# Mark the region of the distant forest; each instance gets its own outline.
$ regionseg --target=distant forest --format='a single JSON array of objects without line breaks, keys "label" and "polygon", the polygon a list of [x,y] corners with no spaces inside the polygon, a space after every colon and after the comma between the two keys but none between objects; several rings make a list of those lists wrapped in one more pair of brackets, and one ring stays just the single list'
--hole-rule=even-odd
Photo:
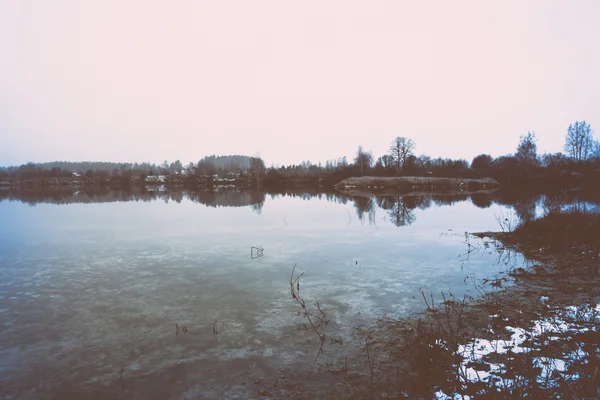
[{"label": "distant forest", "polygon": [[200,183],[212,185],[214,175],[234,178],[238,184],[246,178],[250,178],[248,184],[256,184],[259,172],[248,174],[249,169],[253,167],[257,171],[265,170],[263,161],[258,158],[240,155],[217,156],[213,155],[205,157],[196,163],[190,163],[185,166],[178,160],[174,162],[165,161],[161,164],[145,163],[80,162],[59,161],[43,163],[29,163],[19,166],[0,168],[0,186],[8,184],[14,185],[15,181],[33,185],[32,180],[38,186],[51,186],[55,183],[64,184],[70,181],[80,181],[87,185],[94,184],[126,186],[146,181],[150,177],[166,177],[166,180],[152,181],[178,185],[184,184],[194,187]]},{"label": "distant forest", "polygon": [[487,154],[480,154],[470,162],[463,159],[435,158],[425,155],[416,155],[417,143],[411,138],[398,136],[391,141],[388,153],[377,158],[370,152],[359,146],[353,160],[343,157],[316,164],[306,161],[299,164],[267,168],[262,158],[243,155],[207,156],[194,163],[183,165],[179,160],[172,162],[165,161],[161,164],[141,163],[71,162],[28,163],[23,165],[0,168],[0,179],[68,178],[74,175],[90,178],[116,178],[130,180],[152,176],[180,175],[188,178],[211,176],[246,178],[254,184],[267,187],[304,186],[331,186],[350,176],[424,176],[469,178],[492,177],[504,185],[543,184],[573,184],[597,182],[600,175],[600,143],[593,135],[590,125],[584,121],[578,121],[568,127],[565,138],[564,153],[538,154],[536,132],[529,132],[521,137],[515,147],[515,153],[494,158]]},{"label": "distant forest", "polygon": [[57,161],[42,163],[35,163],[31,162],[20,166],[0,167],[0,177],[19,176],[29,177],[46,176],[70,176],[74,173],[85,175],[120,176],[125,174],[138,175],[165,175],[189,171],[207,173],[212,169],[216,173],[223,173],[247,171],[253,163],[253,158],[242,155],[235,155],[219,156],[213,155],[202,158],[197,164],[191,163],[185,166],[178,160],[170,163],[166,161],[159,165],[152,163],[125,163],[103,162],[77,162]]}]

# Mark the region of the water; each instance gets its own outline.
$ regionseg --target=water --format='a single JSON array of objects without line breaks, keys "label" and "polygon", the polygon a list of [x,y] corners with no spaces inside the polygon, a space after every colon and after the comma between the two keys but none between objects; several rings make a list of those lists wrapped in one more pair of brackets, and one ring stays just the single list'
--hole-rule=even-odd
[{"label": "water", "polygon": [[[201,198],[163,194],[154,201],[109,201],[111,197],[97,197],[95,203],[83,194],[52,200],[59,204],[11,201],[0,202],[0,399],[25,398],[248,398],[256,395],[256,386],[269,377],[298,376],[312,364],[319,342],[315,333],[301,329],[303,320],[290,293],[289,283],[292,267],[303,273],[299,291],[311,306],[315,295],[331,320],[325,334],[348,340],[356,326],[372,324],[380,316],[404,316],[425,306],[418,289],[433,293],[450,290],[457,296],[478,294],[468,278],[496,278],[524,260],[518,254],[508,266],[499,262],[496,251],[479,251],[467,258],[464,232],[498,230],[497,215],[510,213],[509,207],[496,204],[474,205],[467,195],[459,198],[353,198],[330,196],[257,196],[232,192]],[[252,246],[264,248],[263,257],[251,257]],[[189,330],[176,335],[175,323]],[[212,334],[215,321],[219,334]]]}]

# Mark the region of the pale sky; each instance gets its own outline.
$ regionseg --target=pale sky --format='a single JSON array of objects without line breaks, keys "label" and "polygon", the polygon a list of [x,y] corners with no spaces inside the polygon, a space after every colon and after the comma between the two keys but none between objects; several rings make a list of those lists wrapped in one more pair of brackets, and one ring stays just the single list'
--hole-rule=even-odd
[{"label": "pale sky", "polygon": [[353,157],[359,144],[381,157],[395,136],[408,136],[417,143],[416,154],[471,159],[484,152],[495,156],[514,153],[519,136],[535,129],[540,152],[561,152],[568,124],[584,118],[600,134],[600,0],[397,1],[313,0],[167,1],[145,0],[0,0],[0,165],[57,160],[78,161],[195,161],[209,154],[260,154],[268,165],[323,161],[344,156]]}]

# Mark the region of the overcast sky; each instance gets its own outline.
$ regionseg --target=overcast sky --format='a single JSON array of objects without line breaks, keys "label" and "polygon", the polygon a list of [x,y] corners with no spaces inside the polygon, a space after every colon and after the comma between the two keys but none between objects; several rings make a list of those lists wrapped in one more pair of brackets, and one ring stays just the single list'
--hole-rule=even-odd
[{"label": "overcast sky", "polygon": [[562,151],[568,123],[584,119],[600,134],[600,0],[399,1],[249,0],[232,1],[80,0],[0,0],[0,165],[57,160],[140,161],[196,161],[207,154],[260,154],[268,165],[297,163],[303,160],[322,161],[343,156],[353,157],[359,144],[381,157],[395,136],[408,136],[417,143],[416,154],[470,159],[484,152],[496,156],[514,152],[520,135],[536,130],[540,152]]}]

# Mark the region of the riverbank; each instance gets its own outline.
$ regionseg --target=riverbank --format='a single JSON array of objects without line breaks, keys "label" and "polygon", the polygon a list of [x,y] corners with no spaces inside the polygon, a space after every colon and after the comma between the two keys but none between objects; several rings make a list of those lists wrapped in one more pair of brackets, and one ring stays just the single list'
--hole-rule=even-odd
[{"label": "riverbank", "polygon": [[390,351],[390,360],[403,360],[405,375],[402,388],[423,396],[427,391],[439,393],[438,398],[452,398],[456,395],[509,397],[518,398],[527,395],[539,398],[558,396],[580,398],[598,398],[597,388],[600,383],[598,355],[600,351],[599,265],[600,255],[600,215],[580,212],[554,213],[521,225],[512,232],[487,232],[474,234],[481,239],[480,244],[467,243],[468,250],[474,250],[476,246],[493,247],[500,255],[510,259],[510,252],[520,252],[530,261],[527,268],[513,266],[505,275],[494,281],[472,283],[481,295],[477,300],[455,298],[448,293],[435,300],[435,294],[422,294],[427,312],[404,321],[383,321],[377,331]]},{"label": "riverbank", "polygon": [[[332,378],[331,398],[434,398],[441,399],[470,398],[600,398],[600,374],[600,270],[600,215],[579,212],[552,213],[537,220],[525,223],[510,232],[481,232],[465,238],[465,251],[473,257],[480,251],[495,251],[507,269],[496,279],[477,282],[465,277],[465,285],[472,285],[479,294],[476,299],[469,296],[458,298],[450,292],[438,294],[421,292],[425,311],[403,319],[383,318],[370,328],[357,330],[352,342],[344,341],[344,346],[359,350],[347,353],[337,362],[319,364],[319,370]],[[526,267],[514,265],[509,261],[516,252],[523,254],[529,262]],[[322,391],[306,382],[306,389],[313,395],[323,395]]]},{"label": "riverbank", "polygon": [[365,177],[353,177],[345,179],[334,186],[339,190],[359,189],[374,194],[383,193],[390,190],[411,191],[471,191],[495,189],[500,186],[498,182],[491,178],[475,179],[450,178],[405,176],[399,177],[378,177],[369,176]]},{"label": "riverbank", "polygon": [[483,196],[490,196],[494,194],[495,189],[481,189],[477,190],[450,188],[436,188],[427,190],[421,189],[413,189],[393,187],[381,188],[376,189],[370,188],[336,188],[336,190],[339,194],[352,197],[368,197],[397,196],[418,197],[439,195],[448,196],[466,196],[470,195]]}]

